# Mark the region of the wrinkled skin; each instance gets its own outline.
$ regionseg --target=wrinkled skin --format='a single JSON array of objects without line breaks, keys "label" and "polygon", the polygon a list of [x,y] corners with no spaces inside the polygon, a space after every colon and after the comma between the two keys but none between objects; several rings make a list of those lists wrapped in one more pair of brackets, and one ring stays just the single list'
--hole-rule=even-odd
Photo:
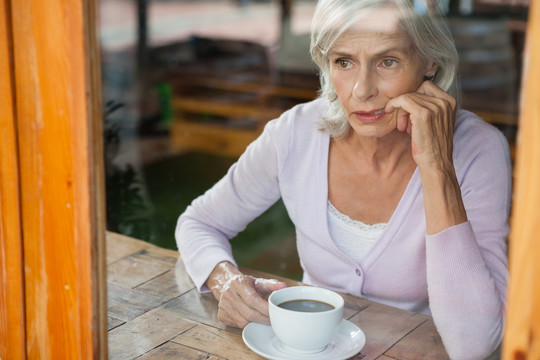
[{"label": "wrinkled skin", "polygon": [[271,279],[262,279],[243,274],[238,269],[228,262],[222,262],[216,266],[209,278],[207,285],[219,303],[218,310],[218,319],[227,325],[236,327],[243,328],[250,322],[256,322],[265,324],[269,324],[268,309],[268,303],[266,299],[271,292],[288,286],[285,283]]}]

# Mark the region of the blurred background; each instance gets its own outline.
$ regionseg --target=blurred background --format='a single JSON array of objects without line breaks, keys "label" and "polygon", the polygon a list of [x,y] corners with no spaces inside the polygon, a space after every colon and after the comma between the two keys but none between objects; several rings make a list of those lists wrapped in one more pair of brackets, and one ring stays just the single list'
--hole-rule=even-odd
[{"label": "blurred background", "polygon": [[[250,142],[256,138],[266,123],[293,105],[315,99],[319,85],[317,75],[309,57],[309,27],[317,0],[99,0],[101,57],[103,91],[107,210],[107,229],[144,240],[166,248],[175,249],[174,231],[177,219],[189,204],[222,177]],[[522,59],[528,8],[528,0],[449,0],[444,3],[461,59],[460,73],[464,108],[475,112],[502,130],[513,148],[516,134]],[[300,280],[301,273],[296,250],[294,229],[282,203],[278,202],[232,241],[234,254],[240,265]]]}]

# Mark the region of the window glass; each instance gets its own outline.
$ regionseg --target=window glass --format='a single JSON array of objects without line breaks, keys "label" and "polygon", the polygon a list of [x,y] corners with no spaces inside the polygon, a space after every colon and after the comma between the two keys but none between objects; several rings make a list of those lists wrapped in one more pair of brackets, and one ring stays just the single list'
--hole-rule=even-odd
[{"label": "window glass", "polygon": [[[319,86],[318,79],[309,55],[309,31],[316,0],[100,0],[100,36],[102,51],[103,91],[105,110],[105,153],[107,196],[107,226],[109,230],[136,237],[175,250],[174,230],[177,218],[189,204],[222,177],[243,151],[260,133],[265,123],[293,105],[313,99]],[[516,134],[521,67],[528,5],[526,0],[444,0],[443,4],[448,16],[461,59],[460,76],[463,93],[463,107],[476,113],[502,130],[512,145]],[[294,229],[282,203],[278,202],[232,241],[235,256],[241,265],[300,279],[301,271],[297,260]],[[430,0],[415,0],[418,9],[429,7]]]},{"label": "window glass", "polygon": [[[167,248],[176,249],[174,231],[177,219],[189,204],[222,177],[251,141],[257,137],[266,122],[294,104],[311,100],[316,96],[318,81],[309,57],[309,29],[315,1],[278,2],[269,0],[207,1],[162,0],[100,0],[100,35],[102,52],[103,89],[105,109],[105,129],[107,204],[107,229],[138,238]],[[296,253],[294,229],[282,203],[278,202],[250,225],[232,241],[235,255],[241,265],[299,279],[301,275]]]}]

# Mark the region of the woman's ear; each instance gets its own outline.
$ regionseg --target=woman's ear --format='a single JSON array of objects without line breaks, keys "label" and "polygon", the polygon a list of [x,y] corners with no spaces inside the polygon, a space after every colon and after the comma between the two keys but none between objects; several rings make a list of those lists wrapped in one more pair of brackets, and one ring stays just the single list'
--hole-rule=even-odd
[{"label": "woman's ear", "polygon": [[438,68],[438,64],[437,64],[434,62],[430,62],[428,65],[427,70],[425,73],[425,78],[430,79],[432,79],[435,75],[437,72]]}]

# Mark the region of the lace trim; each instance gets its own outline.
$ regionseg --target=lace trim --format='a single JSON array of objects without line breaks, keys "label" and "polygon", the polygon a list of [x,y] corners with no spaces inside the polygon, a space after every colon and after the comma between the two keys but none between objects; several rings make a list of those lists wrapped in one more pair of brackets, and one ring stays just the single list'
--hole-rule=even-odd
[{"label": "lace trim", "polygon": [[362,231],[367,232],[381,232],[385,230],[387,226],[387,223],[367,224],[361,221],[353,219],[346,215],[342,213],[332,205],[330,201],[328,201],[329,209],[332,215],[336,217],[339,220]]}]

